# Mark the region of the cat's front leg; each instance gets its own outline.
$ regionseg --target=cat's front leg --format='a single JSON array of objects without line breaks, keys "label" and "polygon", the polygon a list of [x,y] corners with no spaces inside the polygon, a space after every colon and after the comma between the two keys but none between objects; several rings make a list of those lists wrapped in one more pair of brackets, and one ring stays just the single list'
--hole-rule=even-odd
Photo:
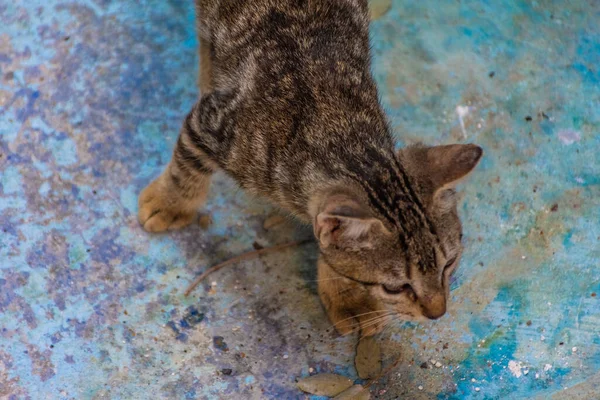
[{"label": "cat's front leg", "polygon": [[210,184],[210,173],[206,174],[194,172],[184,171],[173,160],[163,173],[154,181],[143,190],[139,197],[139,208],[138,217],[145,230],[152,232],[160,232],[184,227],[195,221],[198,208],[204,203]]},{"label": "cat's front leg", "polygon": [[320,256],[317,263],[318,273],[318,291],[321,301],[332,324],[339,334],[346,335],[356,331],[360,328],[358,313],[356,310],[356,298],[362,291],[361,285],[340,275],[331,268],[324,260],[322,256]]},{"label": "cat's front leg", "polygon": [[199,207],[205,202],[209,188],[212,174],[218,169],[221,146],[227,141],[227,135],[221,127],[228,113],[231,100],[235,98],[235,94],[215,91],[204,96],[193,108],[184,121],[171,161],[161,176],[142,191],[138,203],[139,207],[138,216],[140,222],[148,232],[157,232],[184,227],[194,221]]},{"label": "cat's front leg", "polygon": [[318,291],[323,305],[332,324],[341,335],[346,335],[355,332],[360,331],[361,336],[370,336],[380,332],[389,321],[390,313],[384,306],[375,302],[369,294],[369,288],[363,284],[344,277],[332,269],[320,255],[317,265],[318,269]]},{"label": "cat's front leg", "polygon": [[217,166],[198,145],[202,135],[199,122],[199,105],[196,105],[184,123],[170,162],[164,172],[141,192],[138,202],[138,217],[145,230],[152,232],[160,232],[172,229],[178,229],[190,224],[196,219],[198,209],[205,202],[210,184],[211,177]]},{"label": "cat's front leg", "polygon": [[182,133],[179,138],[171,161],[163,173],[142,191],[139,197],[139,208],[138,217],[145,230],[152,232],[160,232],[172,229],[178,229],[188,225],[196,219],[198,208],[204,203],[209,189],[211,176],[213,172],[212,163],[199,153],[194,151],[188,147]]}]

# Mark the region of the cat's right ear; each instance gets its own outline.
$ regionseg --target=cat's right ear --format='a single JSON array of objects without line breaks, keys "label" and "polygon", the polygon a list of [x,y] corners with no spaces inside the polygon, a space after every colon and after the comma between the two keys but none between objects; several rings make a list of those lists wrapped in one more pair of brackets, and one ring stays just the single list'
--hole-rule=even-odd
[{"label": "cat's right ear", "polygon": [[388,231],[379,219],[369,216],[367,211],[356,202],[343,195],[335,195],[328,198],[320,211],[316,216],[314,222],[314,233],[322,249],[334,247],[346,250],[357,250],[373,248],[378,235]]},{"label": "cat's right ear", "polygon": [[436,189],[442,189],[456,186],[456,184],[465,178],[478,164],[483,154],[482,148],[473,144],[454,144],[456,145],[437,146],[429,148],[427,152],[428,167],[428,171]]},{"label": "cat's right ear", "polygon": [[472,144],[454,144],[440,146],[407,148],[400,151],[400,156],[408,158],[413,169],[420,174],[425,175],[430,183],[433,187],[434,192],[454,187],[470,173],[476,166],[480,160],[483,154],[483,150],[479,146]]}]

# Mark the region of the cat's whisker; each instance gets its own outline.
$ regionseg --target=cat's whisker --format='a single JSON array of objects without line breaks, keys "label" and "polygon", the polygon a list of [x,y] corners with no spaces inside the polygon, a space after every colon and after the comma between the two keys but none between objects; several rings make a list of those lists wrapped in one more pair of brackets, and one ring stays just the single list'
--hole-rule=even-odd
[{"label": "cat's whisker", "polygon": [[387,313],[386,315],[379,316],[366,320],[368,321],[359,322],[359,325],[363,328],[373,325],[374,325],[388,317]]},{"label": "cat's whisker", "polygon": [[361,316],[377,313],[388,312],[389,310],[384,309],[382,310],[377,310],[359,314],[355,315],[352,316],[336,322],[336,323],[331,326],[332,327],[334,327],[343,322],[353,319],[355,319]]},{"label": "cat's whisker", "polygon": [[368,326],[373,325],[389,316],[389,314],[385,314],[387,315],[379,315],[367,320],[362,322],[358,321],[351,324],[351,332],[348,333],[343,336],[356,332],[358,330],[362,329],[366,326]]},{"label": "cat's whisker", "polygon": [[[391,318],[384,327],[381,332],[382,333],[386,332],[387,330],[391,330],[394,326],[393,322],[402,321],[399,316],[398,314],[394,313],[391,317]],[[405,320],[404,323],[400,326],[403,326],[406,322]]]},{"label": "cat's whisker", "polygon": [[390,316],[382,325],[381,332],[385,331],[387,329],[392,326],[392,322],[394,321],[394,316]]},{"label": "cat's whisker", "polygon": [[338,322],[342,322],[347,320],[356,318],[367,315],[371,314],[378,313],[388,312],[390,310],[383,309],[381,310],[376,310],[358,314],[352,316],[347,318],[340,321]]},{"label": "cat's whisker", "polygon": [[349,287],[351,288],[347,288],[342,290],[338,292],[337,291],[337,295],[339,295],[349,292],[353,290],[358,289],[357,287]]},{"label": "cat's whisker", "polygon": [[358,331],[360,331],[360,324],[356,323],[358,324],[354,324],[351,328],[351,331],[350,331],[346,333],[342,334],[342,336],[348,336]]},{"label": "cat's whisker", "polygon": [[394,326],[394,322],[395,322],[398,320],[397,315],[391,315],[390,318],[383,327],[382,332],[386,331],[386,330],[390,329]]},{"label": "cat's whisker", "polygon": [[373,318],[366,321],[364,321],[360,324],[363,329],[377,324],[385,320],[390,317],[391,313],[389,313],[384,315]]},{"label": "cat's whisker", "polygon": [[340,277],[322,278],[324,279],[309,280],[306,282],[321,282],[330,281],[334,280],[347,279],[347,278],[343,276],[338,276]]},{"label": "cat's whisker", "polygon": [[[372,330],[376,333],[377,327],[380,326],[382,327],[382,331],[389,322],[392,317],[390,314],[388,314],[376,320],[366,324],[363,324],[361,327],[364,333],[370,332]],[[371,329],[367,329],[367,328],[371,328]]]}]

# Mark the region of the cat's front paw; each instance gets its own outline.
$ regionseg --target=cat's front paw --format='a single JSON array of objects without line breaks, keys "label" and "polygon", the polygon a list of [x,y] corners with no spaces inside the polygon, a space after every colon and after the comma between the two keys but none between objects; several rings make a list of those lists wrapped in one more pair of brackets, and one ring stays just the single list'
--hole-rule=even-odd
[{"label": "cat's front paw", "polygon": [[159,177],[144,189],[140,195],[138,202],[138,220],[147,232],[162,232],[168,230],[179,229],[193,223],[197,216],[197,210],[194,208],[184,207],[181,201],[174,192],[170,192],[162,181],[163,177]]}]

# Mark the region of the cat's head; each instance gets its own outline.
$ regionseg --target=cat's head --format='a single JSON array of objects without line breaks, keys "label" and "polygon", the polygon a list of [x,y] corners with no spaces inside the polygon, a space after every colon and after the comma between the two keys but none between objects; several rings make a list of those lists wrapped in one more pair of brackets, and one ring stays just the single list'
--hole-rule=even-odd
[{"label": "cat's head", "polygon": [[[400,150],[396,156],[396,176],[386,176],[391,182],[385,188],[351,184],[333,189],[321,195],[314,213],[314,232],[320,247],[321,257],[333,271],[351,281],[356,290],[362,291],[367,298],[362,311],[373,309],[390,311],[400,318],[408,320],[438,319],[445,314],[449,295],[450,277],[457,269],[462,251],[462,228],[457,212],[457,200],[454,186],[475,168],[482,155],[482,149],[474,145],[450,145],[431,147],[411,147]],[[343,302],[345,298],[339,289],[327,301]],[[322,282],[338,289],[339,282]],[[347,298],[359,298],[349,292]],[[344,304],[333,304],[342,308]]]}]

